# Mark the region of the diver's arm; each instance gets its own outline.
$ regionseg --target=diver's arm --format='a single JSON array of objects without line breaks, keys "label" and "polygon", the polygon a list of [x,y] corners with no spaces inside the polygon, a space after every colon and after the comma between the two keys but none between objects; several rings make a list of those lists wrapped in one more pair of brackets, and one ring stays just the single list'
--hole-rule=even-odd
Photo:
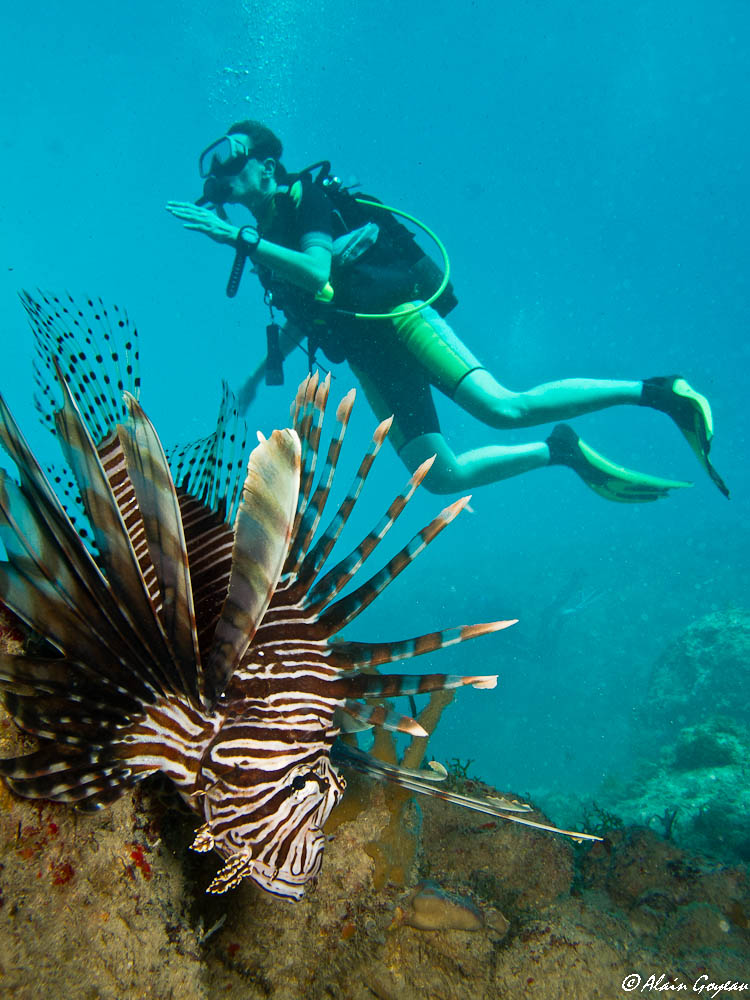
[{"label": "diver's arm", "polygon": [[[329,250],[320,246],[312,245],[300,251],[290,249],[266,240],[261,239],[251,256],[252,261],[270,268],[278,277],[315,294],[324,287],[330,276],[331,254]],[[215,241],[223,244],[236,245],[240,228],[225,220],[206,208],[183,202],[167,202],[167,210],[185,223],[185,228],[203,233]]]},{"label": "diver's arm", "polygon": [[329,280],[331,267],[331,252],[323,247],[311,246],[303,251],[292,250],[277,244],[261,239],[252,256],[252,260],[269,268],[282,279],[313,293],[320,291]]}]

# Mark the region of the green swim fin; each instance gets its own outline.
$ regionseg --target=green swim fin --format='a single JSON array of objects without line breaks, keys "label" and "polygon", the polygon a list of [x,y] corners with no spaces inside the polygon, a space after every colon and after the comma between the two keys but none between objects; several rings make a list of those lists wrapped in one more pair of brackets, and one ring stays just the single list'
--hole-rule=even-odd
[{"label": "green swim fin", "polygon": [[581,440],[571,427],[565,424],[559,424],[553,430],[547,441],[550,452],[550,465],[565,465],[577,473],[586,485],[607,500],[625,503],[651,502],[667,496],[669,490],[693,486],[689,482],[669,480],[637,472],[623,467],[607,459]]},{"label": "green swim fin", "polygon": [[644,381],[640,404],[662,411],[672,418],[690,445],[692,449],[716,486],[725,497],[729,498],[729,490],[709,459],[709,454],[713,436],[713,419],[710,405],[707,399],[696,391],[680,376],[653,377]]}]

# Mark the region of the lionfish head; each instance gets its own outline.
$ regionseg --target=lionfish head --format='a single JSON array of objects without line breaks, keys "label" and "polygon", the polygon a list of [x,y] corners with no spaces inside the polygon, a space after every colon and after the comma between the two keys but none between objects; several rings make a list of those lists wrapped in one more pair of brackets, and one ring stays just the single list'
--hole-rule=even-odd
[{"label": "lionfish head", "polygon": [[[203,797],[205,824],[199,831],[193,846],[197,850],[216,850],[226,862],[209,887],[209,892],[220,893],[236,886],[246,877],[266,891],[293,900],[299,900],[304,894],[306,885],[320,872],[326,838],[322,829],[332,810],[342,798],[346,783],[332,766],[327,752],[321,752],[313,759],[298,760],[275,773],[266,769],[260,783],[239,789],[235,770],[213,783]],[[213,763],[221,759],[221,744],[212,751]],[[250,779],[253,769],[249,767],[244,773],[243,785]]]}]

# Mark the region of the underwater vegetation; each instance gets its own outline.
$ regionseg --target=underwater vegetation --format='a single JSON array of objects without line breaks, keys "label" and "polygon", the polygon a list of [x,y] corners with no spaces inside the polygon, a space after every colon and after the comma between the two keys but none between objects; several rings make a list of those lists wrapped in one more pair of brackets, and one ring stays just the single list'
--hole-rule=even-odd
[{"label": "underwater vegetation", "polygon": [[[379,425],[344,500],[321,528],[354,399],[353,390],[337,405],[335,429],[323,461],[320,440],[330,387],[312,374],[299,386],[290,427],[262,438],[246,464],[245,429],[226,390],[215,433],[168,456],[138,400],[138,339],[124,312],[99,302],[24,295],[23,302],[35,333],[38,408],[57,438],[78,490],[69,505],[82,511],[91,542],[88,547],[35,459],[5,403],[0,399],[0,440],[18,470],[18,480],[0,474],[0,534],[8,556],[0,566],[0,598],[37,636],[33,649],[1,656],[0,687],[5,706],[21,729],[39,739],[34,752],[0,761],[0,771],[19,796],[74,804],[87,812],[110,804],[147,776],[162,772],[203,820],[192,845],[197,852],[217,851],[224,863],[208,890],[219,894],[249,878],[266,891],[297,901],[321,869],[327,819],[347,788],[339,768],[348,767],[397,784],[407,798],[416,791],[522,824],[563,833],[522,815],[531,807],[503,797],[462,795],[440,788],[446,770],[380,760],[339,736],[376,727],[425,738],[428,728],[390,708],[384,699],[444,692],[466,684],[493,689],[495,676],[380,675],[375,668],[506,628],[510,620],[460,627],[389,643],[368,644],[338,637],[458,514],[469,498],[452,503],[370,578],[360,583],[357,574],[401,514],[432,465],[425,461],[355,550],[331,567],[327,562],[390,428],[390,420]],[[439,703],[433,700],[424,711],[435,725]]]}]

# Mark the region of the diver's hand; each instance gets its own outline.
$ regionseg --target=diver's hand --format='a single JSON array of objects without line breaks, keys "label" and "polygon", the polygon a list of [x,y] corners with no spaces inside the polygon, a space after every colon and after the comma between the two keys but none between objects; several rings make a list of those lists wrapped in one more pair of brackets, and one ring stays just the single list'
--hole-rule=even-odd
[{"label": "diver's hand", "polygon": [[218,217],[215,213],[208,209],[200,207],[188,202],[181,202],[169,201],[165,207],[168,212],[184,222],[186,229],[204,233],[217,243],[235,245],[238,237],[239,228],[231,223]]}]

